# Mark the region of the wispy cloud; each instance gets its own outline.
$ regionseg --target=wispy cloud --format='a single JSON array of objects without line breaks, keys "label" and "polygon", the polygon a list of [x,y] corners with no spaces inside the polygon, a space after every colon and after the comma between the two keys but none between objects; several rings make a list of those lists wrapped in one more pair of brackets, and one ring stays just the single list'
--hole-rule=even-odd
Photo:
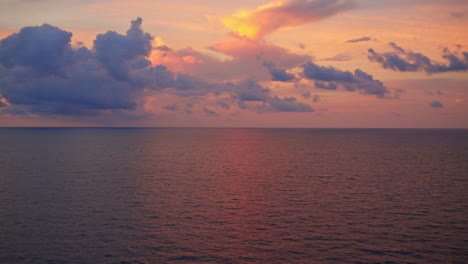
[{"label": "wispy cloud", "polygon": [[353,39],[346,41],[346,43],[353,43],[362,42],[366,42],[372,40],[372,38],[368,37],[363,37],[359,38]]},{"label": "wispy cloud", "polygon": [[339,54],[335,55],[336,56],[321,59],[321,61],[339,61],[337,62],[344,61],[348,61],[352,59],[352,57],[350,55],[346,54]]},{"label": "wispy cloud", "polygon": [[370,61],[377,63],[386,69],[390,69],[395,71],[408,72],[424,71],[429,74],[460,71],[468,71],[468,52],[458,52],[460,51],[452,52],[446,48],[444,49],[442,57],[445,63],[436,62],[427,56],[421,53],[406,50],[392,42],[388,45],[395,51],[380,53],[372,49],[368,49],[368,57]]},{"label": "wispy cloud", "polygon": [[259,39],[280,29],[301,26],[305,24],[312,23],[351,9],[355,6],[355,1],[351,0],[288,0],[284,1],[277,1],[261,6],[254,10],[242,11],[223,18],[224,25],[235,34],[253,39]]}]

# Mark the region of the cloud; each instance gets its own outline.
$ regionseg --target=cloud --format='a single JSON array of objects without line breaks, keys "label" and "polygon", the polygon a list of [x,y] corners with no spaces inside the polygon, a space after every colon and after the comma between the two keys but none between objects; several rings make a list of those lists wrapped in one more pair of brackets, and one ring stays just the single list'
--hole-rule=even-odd
[{"label": "cloud", "polygon": [[[147,100],[158,101],[152,99],[160,93],[168,93],[180,97],[194,98],[193,102],[180,107],[176,104],[166,104],[162,108],[167,111],[183,111],[187,114],[193,113],[194,103],[210,95],[212,97],[228,96],[214,106],[228,111],[231,103],[237,104],[240,108],[260,112],[305,112],[314,111],[311,107],[293,97],[279,97],[274,95],[270,89],[262,86],[255,80],[236,82],[208,81],[187,72],[202,76],[201,72],[210,67],[217,68],[218,72],[227,71],[228,78],[234,76],[231,71],[242,68],[246,62],[252,65],[250,74],[259,68],[264,57],[264,65],[276,80],[292,81],[293,75],[273,65],[292,67],[311,58],[306,55],[297,55],[262,41],[251,41],[233,40],[245,44],[240,49],[230,46],[217,46],[211,49],[233,55],[233,60],[221,61],[191,49],[173,50],[165,46],[155,47],[157,58],[179,58],[195,67],[186,72],[174,72],[167,66],[159,64],[153,66],[150,57],[152,36],[141,29],[142,19],[136,18],[125,36],[112,31],[97,35],[92,50],[82,46],[76,47],[70,46],[71,33],[47,24],[36,27],[28,27],[2,40],[0,47],[0,112],[14,114],[96,116],[101,114],[116,113],[124,116],[130,113],[140,113],[146,116],[145,107]],[[211,107],[200,106],[200,113],[214,117],[218,112]]]},{"label": "cloud", "polygon": [[435,108],[443,108],[443,104],[439,101],[433,101],[429,103],[430,107]]},{"label": "cloud", "polygon": [[263,40],[252,40],[235,36],[229,38],[215,43],[208,47],[209,50],[222,54],[226,58],[222,59],[200,52],[189,47],[180,49],[172,49],[166,46],[159,46],[154,48],[150,58],[153,65],[158,64],[163,64],[168,67],[171,71],[176,72],[188,73],[203,79],[208,79],[213,81],[240,80],[245,79],[270,80],[271,73],[263,64],[264,61],[268,61],[278,69],[295,67],[313,58],[310,55],[294,53],[284,48],[268,43]]},{"label": "cloud", "polygon": [[42,26],[26,27],[20,30],[20,32],[13,34],[1,41],[0,46],[0,64],[10,69],[16,66],[20,66],[29,67],[40,74],[61,74],[61,68],[72,60],[70,41],[73,34],[48,24],[43,24]]},{"label": "cloud", "polygon": [[381,53],[377,52],[373,49],[368,49],[368,57],[370,61],[380,64],[384,68],[394,70],[394,71],[409,72],[423,71],[429,74],[449,72],[464,71],[468,71],[468,52],[458,52],[453,53],[449,49],[445,48],[443,52],[442,58],[444,59],[445,63],[436,62],[425,55],[424,54],[405,50],[392,42],[388,45],[395,51]]},{"label": "cloud", "polygon": [[263,64],[269,71],[271,76],[273,82],[274,81],[287,82],[295,80],[295,75],[288,72],[284,69],[280,69],[275,67],[275,66],[272,62],[268,61],[264,61]]},{"label": "cloud", "polygon": [[352,57],[346,54],[338,54],[332,57],[322,59],[319,61],[338,61],[336,62],[344,61],[348,61],[352,59]]},{"label": "cloud", "polygon": [[328,90],[336,90],[338,88],[336,84],[332,82],[327,83],[325,82],[319,81],[315,81],[314,84],[316,88]]},{"label": "cloud", "polygon": [[[384,97],[388,92],[387,88],[379,81],[358,69],[352,72],[316,65],[309,55],[298,54],[260,39],[253,39],[237,36],[213,44],[209,49],[226,55],[230,58],[222,59],[188,48],[175,50],[167,46],[152,47],[153,36],[142,30],[142,18],[133,20],[125,34],[110,31],[97,35],[92,48],[70,44],[72,33],[47,24],[34,27],[26,27],[0,41],[0,113],[52,116],[83,116],[90,117],[115,115],[129,118],[146,117],[150,114],[160,112],[167,115],[171,112],[196,113],[209,116],[220,115],[229,111],[243,110],[259,112],[314,112],[309,103],[321,101],[318,95],[312,96],[303,86],[300,98],[287,95],[278,96],[268,85],[268,81],[293,82],[297,85],[303,79],[314,81],[316,88],[332,90],[342,89]],[[351,1],[289,1],[280,3],[282,9],[291,6],[294,13],[299,3],[332,8]]]},{"label": "cloud", "polygon": [[297,43],[297,47],[298,47],[303,50],[307,49],[306,48],[306,45],[303,43]]},{"label": "cloud", "polygon": [[235,58],[244,60],[262,58],[260,59],[268,60],[280,67],[290,67],[304,62],[312,58],[308,55],[298,54],[292,53],[286,49],[266,42],[262,40],[254,40],[238,37],[232,37],[230,39],[216,43],[210,46],[209,49],[231,56]]},{"label": "cloud", "polygon": [[270,90],[266,88],[263,87],[255,81],[251,80],[247,80],[242,82],[234,83],[228,83],[229,86],[232,87],[232,91],[240,101],[244,102],[247,101],[262,101],[260,102],[266,101],[266,100],[270,95]]},{"label": "cloud", "polygon": [[268,80],[271,76],[271,72],[266,67],[262,67],[265,60],[275,66],[276,69],[287,69],[295,67],[313,58],[310,55],[293,53],[286,49],[269,43],[263,40],[254,40],[238,37],[232,37],[229,39],[218,42],[210,46],[209,49],[232,57],[223,61],[213,60],[204,60],[204,63],[198,64],[193,67],[193,73],[211,78],[234,79],[240,79],[253,78],[261,80]]},{"label": "cloud", "polygon": [[320,66],[310,61],[302,65],[304,78],[315,81],[315,86],[321,89],[336,90],[340,86],[349,91],[359,91],[365,94],[375,95],[378,97],[383,97],[390,92],[381,81],[373,79],[373,76],[357,68],[354,72],[340,70],[333,67]]},{"label": "cloud", "polygon": [[313,80],[325,81],[330,82],[330,81],[349,82],[353,81],[354,78],[352,73],[348,71],[342,71],[338,69],[332,67],[328,67],[320,66],[310,61],[303,65],[303,73],[305,78]]},{"label": "cloud", "polygon": [[193,76],[173,73],[166,67],[162,65],[152,66],[147,57],[151,49],[151,35],[142,31],[140,27],[143,20],[137,18],[131,25],[125,36],[112,31],[98,35],[94,42],[95,47],[91,50],[84,47],[72,48],[70,44],[71,33],[47,24],[41,26],[24,28],[18,33],[12,34],[0,42],[0,93],[11,105],[7,107],[2,107],[2,112],[29,113],[44,115],[96,115],[105,111],[135,111],[142,107],[145,101],[145,97],[148,92],[170,88],[187,93],[206,94],[211,87]]},{"label": "cloud", "polygon": [[318,21],[348,10],[355,7],[355,1],[351,0],[287,0],[283,1],[277,1],[261,6],[254,10],[248,11],[242,11],[230,16],[223,18],[222,23],[235,34],[242,37],[246,37],[252,39],[260,39],[267,35],[280,29],[301,26],[310,23]]},{"label": "cloud", "polygon": [[128,30],[126,35],[121,35],[113,31],[109,31],[104,34],[98,34],[94,42],[94,48],[96,53],[96,57],[117,80],[124,80],[128,78],[128,67],[127,62],[137,58],[146,58],[151,51],[151,42],[153,38],[150,34],[145,33],[141,30],[142,18],[138,18],[131,22],[131,28]]},{"label": "cloud", "polygon": [[262,86],[258,82],[251,80],[247,80],[235,83],[229,83],[231,93],[241,109],[248,109],[260,112],[312,112],[314,111],[312,107],[306,103],[300,102],[294,97],[280,97],[272,95],[271,90]]},{"label": "cloud", "polygon": [[271,98],[270,98],[268,102],[270,106],[271,110],[275,111],[284,112],[312,112],[314,111],[310,105],[297,101],[297,99],[293,97],[285,97],[281,98],[276,96]]},{"label": "cloud", "polygon": [[217,112],[206,107],[203,108],[203,113],[208,116],[218,116],[219,114]]},{"label": "cloud", "polygon": [[360,37],[362,38],[352,39],[345,42],[348,43],[353,43],[362,42],[366,42],[372,40],[372,38],[368,37]]}]

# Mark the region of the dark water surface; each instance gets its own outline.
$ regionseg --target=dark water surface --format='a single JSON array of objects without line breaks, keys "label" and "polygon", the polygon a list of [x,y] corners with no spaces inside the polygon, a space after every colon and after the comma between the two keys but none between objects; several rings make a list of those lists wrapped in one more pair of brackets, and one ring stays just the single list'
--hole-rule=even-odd
[{"label": "dark water surface", "polygon": [[468,130],[318,130],[296,129],[0,129],[0,263],[468,263]]}]

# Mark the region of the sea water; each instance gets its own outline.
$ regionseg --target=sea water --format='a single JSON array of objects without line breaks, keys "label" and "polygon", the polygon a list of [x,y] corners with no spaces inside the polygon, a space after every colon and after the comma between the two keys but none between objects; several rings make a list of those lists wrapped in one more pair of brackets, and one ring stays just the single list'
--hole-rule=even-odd
[{"label": "sea water", "polygon": [[468,130],[348,129],[188,129],[6,128],[0,130],[0,263],[413,263],[468,263]]}]

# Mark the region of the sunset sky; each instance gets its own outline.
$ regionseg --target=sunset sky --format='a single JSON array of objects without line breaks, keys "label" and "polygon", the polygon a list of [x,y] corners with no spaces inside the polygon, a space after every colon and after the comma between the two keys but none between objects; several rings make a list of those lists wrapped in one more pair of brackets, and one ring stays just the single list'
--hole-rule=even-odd
[{"label": "sunset sky", "polygon": [[247,0],[230,1],[222,0],[174,0],[170,1],[148,0],[135,1],[121,0],[0,0],[0,126],[160,126],[297,127],[365,127],[468,128],[468,0],[285,0],[281,1]]}]

